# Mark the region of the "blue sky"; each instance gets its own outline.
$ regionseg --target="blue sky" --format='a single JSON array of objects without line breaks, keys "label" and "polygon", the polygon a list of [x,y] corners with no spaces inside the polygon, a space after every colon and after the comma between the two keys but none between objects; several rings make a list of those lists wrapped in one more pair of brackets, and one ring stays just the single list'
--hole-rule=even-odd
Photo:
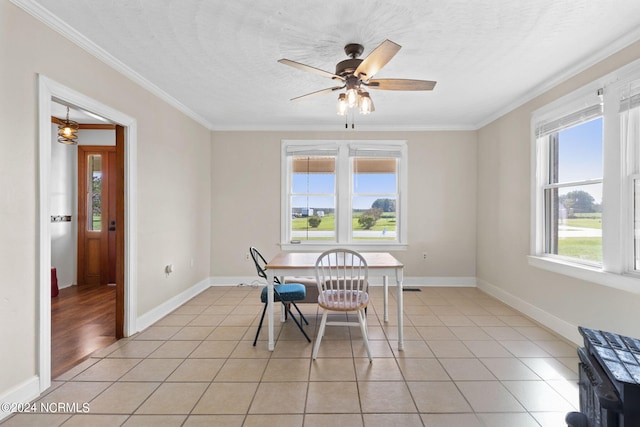
[{"label": "blue sky", "polygon": [[[603,120],[601,117],[564,130],[559,133],[559,183],[599,178],[603,177],[603,156],[602,152],[603,128]],[[577,190],[587,191],[595,198],[597,203],[601,203],[602,196],[601,185],[589,185],[591,186],[569,188],[561,193]]]},{"label": "blue sky", "polygon": [[[567,182],[598,178],[603,176],[602,134],[603,130],[603,118],[598,118],[564,130],[559,133],[559,182]],[[304,194],[308,193],[323,194],[333,194],[336,181],[333,173],[295,173],[292,180],[292,190],[294,194]],[[364,173],[354,175],[353,193],[367,194],[376,193],[380,194],[396,192],[395,174],[378,174]],[[329,197],[293,197],[293,208],[305,207],[322,208],[334,208],[334,199]],[[596,203],[601,203],[602,185],[597,185],[586,186],[561,189],[561,195],[573,190],[580,190],[587,191],[596,199]],[[353,198],[354,209],[368,209],[377,197],[363,197]]]},{"label": "blue sky", "polygon": [[[293,174],[292,185],[293,193],[333,193],[335,184],[335,174],[323,173],[310,174],[303,173],[299,174]],[[396,189],[395,174],[379,174],[367,173],[354,175],[354,193],[367,194],[376,193],[380,194],[389,193],[395,193]],[[358,197],[353,199],[354,209],[366,209],[370,208],[372,203],[379,197],[375,196],[371,197]],[[309,207],[321,208],[334,207],[326,205],[331,204],[330,199],[322,197],[309,197]],[[301,202],[306,208],[306,197],[302,198],[294,197],[293,204],[293,208],[302,207]]]}]

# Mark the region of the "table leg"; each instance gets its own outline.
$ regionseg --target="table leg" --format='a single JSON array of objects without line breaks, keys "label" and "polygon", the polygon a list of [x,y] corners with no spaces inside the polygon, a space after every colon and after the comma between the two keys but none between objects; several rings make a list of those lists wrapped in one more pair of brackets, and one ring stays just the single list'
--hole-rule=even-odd
[{"label": "table leg", "polygon": [[[283,323],[286,321],[286,309],[285,304],[281,304],[283,303],[279,304],[280,308],[280,322]],[[279,281],[280,279],[280,283],[284,284],[285,283],[284,278],[284,276],[280,276]]]},{"label": "table leg", "polygon": [[383,318],[384,322],[388,322],[389,321],[388,310],[388,276],[386,275],[384,276],[383,277],[383,293],[384,309],[384,313]]},{"label": "table leg", "polygon": [[402,269],[396,270],[397,292],[397,301],[398,323],[398,350],[404,350],[403,329],[403,273]]},{"label": "table leg", "polygon": [[268,347],[269,351],[274,351],[274,292],[273,288],[274,280],[274,274],[267,269],[267,289],[268,287],[267,301],[268,335]]}]

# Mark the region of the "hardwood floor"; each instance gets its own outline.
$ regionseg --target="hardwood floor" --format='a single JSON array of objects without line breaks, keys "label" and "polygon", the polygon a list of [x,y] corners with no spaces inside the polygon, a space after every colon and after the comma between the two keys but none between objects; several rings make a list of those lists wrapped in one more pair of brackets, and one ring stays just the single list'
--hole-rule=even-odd
[{"label": "hardwood floor", "polygon": [[115,304],[116,290],[114,286],[98,285],[93,286],[85,285],[60,289],[59,295],[51,299],[52,361],[52,378],[55,378],[90,356],[93,352],[109,345],[116,341],[115,332]]}]

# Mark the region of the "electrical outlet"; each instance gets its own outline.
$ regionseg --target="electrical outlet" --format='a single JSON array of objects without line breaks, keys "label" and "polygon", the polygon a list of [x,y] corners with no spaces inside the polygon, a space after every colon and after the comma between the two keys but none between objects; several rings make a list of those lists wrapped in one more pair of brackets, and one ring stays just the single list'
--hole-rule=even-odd
[{"label": "electrical outlet", "polygon": [[423,260],[427,260],[427,253],[425,252],[422,253]]},{"label": "electrical outlet", "polygon": [[251,258],[249,253],[246,253],[245,256],[245,261],[248,261],[246,262],[250,261]]}]

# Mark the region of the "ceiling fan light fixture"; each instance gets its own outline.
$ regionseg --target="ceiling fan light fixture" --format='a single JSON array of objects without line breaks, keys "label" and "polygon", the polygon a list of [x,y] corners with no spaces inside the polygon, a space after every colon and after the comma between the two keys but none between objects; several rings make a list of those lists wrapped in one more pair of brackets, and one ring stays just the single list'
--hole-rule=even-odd
[{"label": "ceiling fan light fixture", "polygon": [[346,98],[349,108],[351,108],[357,105],[359,96],[356,88],[351,88],[346,91]]},{"label": "ceiling fan light fixture", "polygon": [[66,120],[62,121],[58,126],[58,142],[67,145],[77,145],[78,132],[79,128],[79,124],[76,122],[69,119],[69,107],[67,107],[67,111]]},{"label": "ceiling fan light fixture", "polygon": [[348,76],[346,80],[346,97],[348,104],[349,108],[353,108],[358,104],[359,96],[359,80],[354,76]]},{"label": "ceiling fan light fixture", "polygon": [[348,104],[345,93],[341,93],[338,98],[337,109],[337,114],[342,116],[346,115],[349,107]]},{"label": "ceiling fan light fixture", "polygon": [[373,102],[368,92],[361,92],[358,100],[359,110],[361,114],[369,114],[375,110]]}]

